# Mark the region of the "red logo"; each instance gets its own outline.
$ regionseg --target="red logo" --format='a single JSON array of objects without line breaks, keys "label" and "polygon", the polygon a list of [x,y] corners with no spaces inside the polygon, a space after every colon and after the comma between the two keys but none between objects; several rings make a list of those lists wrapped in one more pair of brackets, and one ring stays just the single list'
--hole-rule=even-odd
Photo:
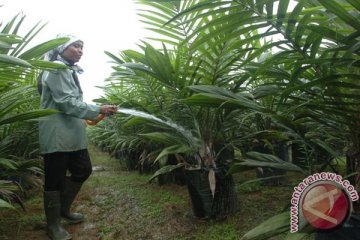
[{"label": "red logo", "polygon": [[301,206],[304,217],[312,226],[318,229],[331,229],[343,223],[346,219],[349,214],[350,204],[348,196],[344,193],[342,189],[331,183],[319,183],[309,188],[309,189],[304,196]]}]

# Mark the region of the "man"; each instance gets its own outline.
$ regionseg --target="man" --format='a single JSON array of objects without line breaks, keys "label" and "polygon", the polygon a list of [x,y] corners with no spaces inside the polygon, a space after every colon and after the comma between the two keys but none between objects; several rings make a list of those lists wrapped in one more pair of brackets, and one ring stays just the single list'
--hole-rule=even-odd
[{"label": "man", "polygon": [[[45,59],[66,65],[66,68],[43,72],[41,78],[41,101],[40,108],[45,109],[54,109],[60,112],[49,116],[46,120],[40,121],[39,126],[40,149],[44,159],[45,178],[44,195],[44,207],[47,223],[47,232],[51,239],[60,240],[71,239],[71,235],[60,225],[60,216],[71,223],[78,223],[84,221],[84,216],[79,213],[74,213],[70,212],[70,207],[85,180],[89,177],[92,171],[91,163],[87,149],[87,141],[86,128],[84,120],[95,120],[99,114],[111,114],[116,112],[117,108],[112,105],[106,105],[100,106],[88,104],[83,101],[83,93],[77,75],[82,70],[75,64],[81,59],[83,52],[83,41],[71,35],[58,35],[58,37],[67,37],[69,41],[47,53]],[[70,176],[66,176],[67,171],[70,171]]]}]

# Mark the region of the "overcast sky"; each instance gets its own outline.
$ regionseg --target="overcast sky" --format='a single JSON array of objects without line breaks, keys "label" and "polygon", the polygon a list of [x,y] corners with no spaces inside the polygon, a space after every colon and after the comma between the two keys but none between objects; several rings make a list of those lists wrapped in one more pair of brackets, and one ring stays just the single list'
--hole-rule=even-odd
[{"label": "overcast sky", "polygon": [[78,64],[86,70],[79,76],[84,93],[84,101],[89,102],[101,95],[102,91],[94,86],[104,86],[104,79],[110,75],[111,69],[110,59],[104,53],[105,50],[114,53],[127,49],[137,49],[136,44],[146,37],[146,32],[136,13],[136,9],[140,8],[140,5],[135,4],[133,0],[56,0],[0,0],[0,21],[6,23],[16,14],[21,13],[26,16],[22,29],[25,33],[38,22],[47,23],[45,27],[33,41],[34,45],[44,42],[53,38],[59,33],[67,33],[75,35],[84,40],[84,55]]}]

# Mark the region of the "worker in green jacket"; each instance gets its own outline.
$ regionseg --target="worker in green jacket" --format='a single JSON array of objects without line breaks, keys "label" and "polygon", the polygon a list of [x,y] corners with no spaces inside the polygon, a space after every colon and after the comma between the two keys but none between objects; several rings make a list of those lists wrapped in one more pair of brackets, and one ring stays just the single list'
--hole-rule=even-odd
[{"label": "worker in green jacket", "polygon": [[[75,64],[80,60],[83,53],[83,41],[71,35],[58,35],[58,37],[67,37],[69,41],[46,54],[45,59],[66,65],[67,67],[55,70],[43,71],[41,78],[41,101],[40,108],[45,109],[54,109],[60,111],[39,122],[39,131],[40,149],[44,159],[45,178],[44,191],[44,207],[47,223],[47,232],[51,239],[60,240],[71,239],[71,235],[61,226],[60,221],[61,216],[71,223],[78,223],[84,221],[83,214],[70,212],[70,207],[85,180],[89,177],[92,171],[92,167],[87,148],[87,140],[85,120],[95,120],[100,114],[104,114],[108,115],[116,112],[116,106],[110,105],[104,105],[100,106],[88,104],[83,101],[83,93],[77,75],[82,69]],[[68,171],[71,176],[66,176]]]}]

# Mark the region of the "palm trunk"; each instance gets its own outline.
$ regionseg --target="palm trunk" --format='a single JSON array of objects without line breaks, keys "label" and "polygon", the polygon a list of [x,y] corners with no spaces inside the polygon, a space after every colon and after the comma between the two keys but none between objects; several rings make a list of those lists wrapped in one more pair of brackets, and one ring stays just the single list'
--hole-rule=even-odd
[{"label": "palm trunk", "polygon": [[226,168],[219,168],[215,170],[216,185],[214,197],[212,194],[210,187],[208,175],[210,170],[204,169],[188,171],[186,172],[187,182],[188,189],[192,204],[193,210],[194,215],[199,218],[204,219],[211,218],[216,219],[220,219],[225,217],[236,212],[238,208],[238,200],[235,188],[234,180],[232,175],[226,175]]}]

